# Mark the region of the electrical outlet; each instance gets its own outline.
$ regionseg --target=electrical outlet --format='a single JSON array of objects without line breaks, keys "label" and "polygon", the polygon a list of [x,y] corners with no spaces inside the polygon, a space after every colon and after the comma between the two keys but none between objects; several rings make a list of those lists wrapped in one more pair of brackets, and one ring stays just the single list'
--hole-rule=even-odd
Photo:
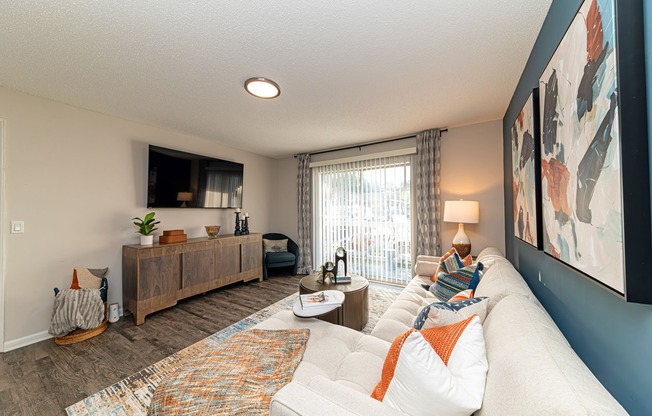
[{"label": "electrical outlet", "polygon": [[9,231],[13,234],[24,233],[24,221],[11,221],[11,231]]}]

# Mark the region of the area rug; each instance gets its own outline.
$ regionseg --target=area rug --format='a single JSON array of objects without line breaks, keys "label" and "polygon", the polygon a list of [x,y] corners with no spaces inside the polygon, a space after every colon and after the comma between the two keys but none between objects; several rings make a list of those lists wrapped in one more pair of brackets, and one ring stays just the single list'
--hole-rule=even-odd
[{"label": "area rug", "polygon": [[[71,416],[145,416],[153,394],[160,380],[173,370],[186,361],[194,358],[204,351],[211,348],[230,337],[234,334],[252,327],[278,312],[284,310],[291,310],[297,298],[298,292],[285,298],[178,352],[124,379],[117,383],[66,408],[67,414]],[[368,334],[372,331],[379,318],[399,294],[402,288],[370,283],[369,290],[369,304],[370,314],[368,323],[361,332]]]}]

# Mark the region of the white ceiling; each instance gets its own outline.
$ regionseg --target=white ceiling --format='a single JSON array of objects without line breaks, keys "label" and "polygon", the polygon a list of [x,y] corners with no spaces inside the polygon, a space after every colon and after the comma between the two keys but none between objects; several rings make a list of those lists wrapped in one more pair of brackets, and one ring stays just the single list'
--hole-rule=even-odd
[{"label": "white ceiling", "polygon": [[[91,110],[187,132],[251,152],[276,158],[298,153],[368,142],[412,133],[435,127],[452,127],[502,118],[552,0],[492,0],[368,1],[354,0],[304,1],[146,0],[0,0],[0,85]],[[269,77],[281,85],[282,94],[275,100],[256,99],[243,90],[243,81],[252,76]]]}]

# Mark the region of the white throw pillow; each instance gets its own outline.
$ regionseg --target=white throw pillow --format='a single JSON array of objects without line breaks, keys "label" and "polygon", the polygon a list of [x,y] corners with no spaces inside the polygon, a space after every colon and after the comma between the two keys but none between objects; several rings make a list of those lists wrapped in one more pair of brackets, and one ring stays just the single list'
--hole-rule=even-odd
[{"label": "white throw pillow", "polygon": [[288,239],[276,240],[263,239],[264,251],[267,252],[287,252]]},{"label": "white throw pillow", "polygon": [[482,404],[488,367],[482,328],[478,316],[474,316],[453,325],[419,331],[413,329],[399,336],[393,342],[382,370],[382,378],[371,396],[398,410],[414,416],[430,416],[434,414],[441,416],[468,416],[480,408]]}]

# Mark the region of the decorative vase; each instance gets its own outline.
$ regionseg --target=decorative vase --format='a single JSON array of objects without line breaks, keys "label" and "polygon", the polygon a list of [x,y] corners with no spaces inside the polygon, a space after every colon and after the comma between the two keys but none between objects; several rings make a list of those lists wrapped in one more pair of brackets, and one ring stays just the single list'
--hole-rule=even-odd
[{"label": "decorative vase", "polygon": [[150,234],[151,235],[140,235],[140,245],[152,245],[153,243],[153,238],[154,236]]},{"label": "decorative vase", "polygon": [[217,237],[221,229],[221,225],[213,225],[209,226],[205,226],[205,229],[209,239],[213,239]]}]

